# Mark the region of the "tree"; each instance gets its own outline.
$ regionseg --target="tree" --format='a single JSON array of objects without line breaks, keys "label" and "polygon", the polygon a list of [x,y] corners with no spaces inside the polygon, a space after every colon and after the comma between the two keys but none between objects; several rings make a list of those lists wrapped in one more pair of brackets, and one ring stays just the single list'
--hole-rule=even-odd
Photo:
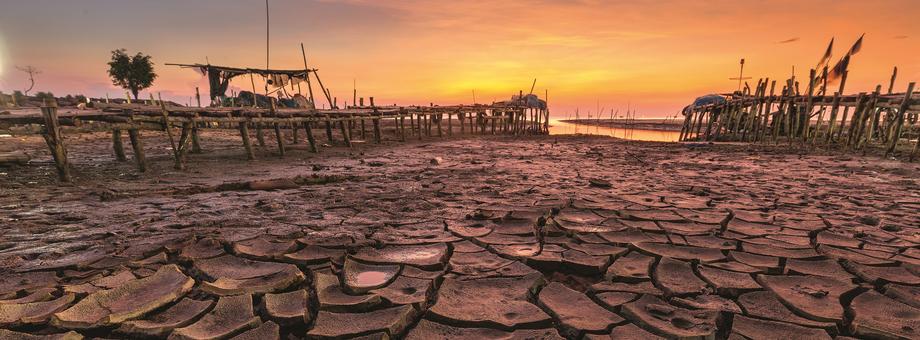
[{"label": "tree", "polygon": [[24,90],[25,95],[28,96],[28,94],[34,87],[35,83],[34,76],[41,73],[38,69],[32,66],[26,66],[22,67],[18,66],[16,68],[21,71],[27,73],[29,76],[30,83],[30,87],[28,89]]},{"label": "tree", "polygon": [[108,72],[113,82],[113,84],[129,91],[133,94],[134,99],[137,100],[139,91],[150,87],[158,76],[154,71],[151,56],[145,55],[139,52],[133,56],[129,56],[124,49],[112,50],[112,55],[111,60],[108,64],[110,68]]}]

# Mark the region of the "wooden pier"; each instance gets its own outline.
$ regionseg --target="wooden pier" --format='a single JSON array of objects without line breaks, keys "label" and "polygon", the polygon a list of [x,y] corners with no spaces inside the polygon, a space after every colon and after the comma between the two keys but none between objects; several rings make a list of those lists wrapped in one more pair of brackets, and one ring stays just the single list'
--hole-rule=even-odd
[{"label": "wooden pier", "polygon": [[[185,169],[189,153],[201,153],[201,130],[219,129],[239,131],[242,148],[249,160],[255,159],[252,137],[253,133],[259,146],[266,146],[266,131],[273,133],[279,157],[285,157],[286,146],[301,143],[300,132],[304,132],[310,151],[315,153],[321,150],[316,133],[318,128],[331,145],[335,142],[350,147],[357,138],[380,144],[388,132],[398,141],[405,141],[411,138],[442,138],[459,134],[499,134],[512,135],[547,134],[549,125],[549,110],[504,102],[487,105],[421,106],[376,106],[370,97],[370,106],[352,106],[341,109],[305,109],[275,108],[274,104],[266,109],[247,107],[210,107],[204,108],[166,105],[165,102],[152,100],[147,104],[124,104],[93,102],[88,105],[91,110],[59,116],[55,100],[46,100],[42,106],[40,115],[0,115],[0,134],[21,135],[40,135],[44,137],[57,168],[60,180],[68,183],[71,179],[66,142],[68,135],[103,132],[111,133],[113,150],[117,161],[127,160],[122,133],[127,132],[138,171],[146,171],[148,167],[144,149],[144,131],[166,132],[176,169]],[[333,131],[337,128],[341,141],[335,141]]]},{"label": "wooden pier", "polygon": [[869,149],[880,149],[886,156],[906,152],[911,162],[917,157],[920,141],[914,141],[920,132],[918,117],[920,110],[920,97],[915,95],[915,83],[911,82],[903,93],[893,93],[894,75],[886,93],[879,84],[871,93],[864,92],[848,95],[842,94],[846,78],[842,80],[838,91],[833,94],[827,94],[827,88],[814,81],[816,73],[812,70],[809,84],[805,93],[799,93],[799,84],[790,78],[780,90],[775,80],[761,79],[753,91],[722,95],[727,99],[722,103],[686,108],[679,141],[734,141],[760,143],[787,143],[791,146],[821,146],[851,151],[865,151]]}]

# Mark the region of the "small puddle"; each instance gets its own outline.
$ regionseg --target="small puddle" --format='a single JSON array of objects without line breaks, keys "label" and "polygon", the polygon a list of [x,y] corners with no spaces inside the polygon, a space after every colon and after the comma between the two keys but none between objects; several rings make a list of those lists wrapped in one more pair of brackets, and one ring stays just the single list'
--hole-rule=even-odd
[{"label": "small puddle", "polygon": [[354,275],[354,284],[361,287],[372,287],[379,286],[384,284],[388,281],[392,274],[380,271],[364,271]]},{"label": "small puddle", "polygon": [[608,136],[625,139],[643,141],[672,142],[677,142],[680,135],[679,131],[646,130],[640,129],[630,129],[569,123],[554,119],[550,121],[549,135],[580,134]]}]

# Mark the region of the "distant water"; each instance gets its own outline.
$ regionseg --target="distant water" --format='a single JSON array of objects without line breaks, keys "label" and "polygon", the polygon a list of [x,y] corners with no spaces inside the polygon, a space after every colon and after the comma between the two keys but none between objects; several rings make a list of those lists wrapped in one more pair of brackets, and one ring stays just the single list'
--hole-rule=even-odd
[{"label": "distant water", "polygon": [[667,131],[634,129],[629,129],[610,127],[575,124],[552,119],[550,122],[549,135],[572,134],[582,134],[610,136],[625,139],[644,141],[674,142],[678,141],[680,131]]}]

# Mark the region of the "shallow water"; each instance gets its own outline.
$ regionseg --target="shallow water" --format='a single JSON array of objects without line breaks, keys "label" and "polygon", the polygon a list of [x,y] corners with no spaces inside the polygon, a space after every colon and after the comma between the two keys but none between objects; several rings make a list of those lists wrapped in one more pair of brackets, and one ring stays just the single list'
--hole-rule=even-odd
[{"label": "shallow water", "polygon": [[358,273],[354,276],[354,283],[361,287],[374,287],[382,285],[386,283],[393,274],[380,271],[365,271]]},{"label": "shallow water", "polygon": [[559,121],[554,119],[550,121],[550,126],[549,131],[550,135],[573,134],[601,135],[633,140],[648,141],[677,142],[680,134],[679,131],[662,131],[654,130],[632,129],[617,128],[576,124]]}]

